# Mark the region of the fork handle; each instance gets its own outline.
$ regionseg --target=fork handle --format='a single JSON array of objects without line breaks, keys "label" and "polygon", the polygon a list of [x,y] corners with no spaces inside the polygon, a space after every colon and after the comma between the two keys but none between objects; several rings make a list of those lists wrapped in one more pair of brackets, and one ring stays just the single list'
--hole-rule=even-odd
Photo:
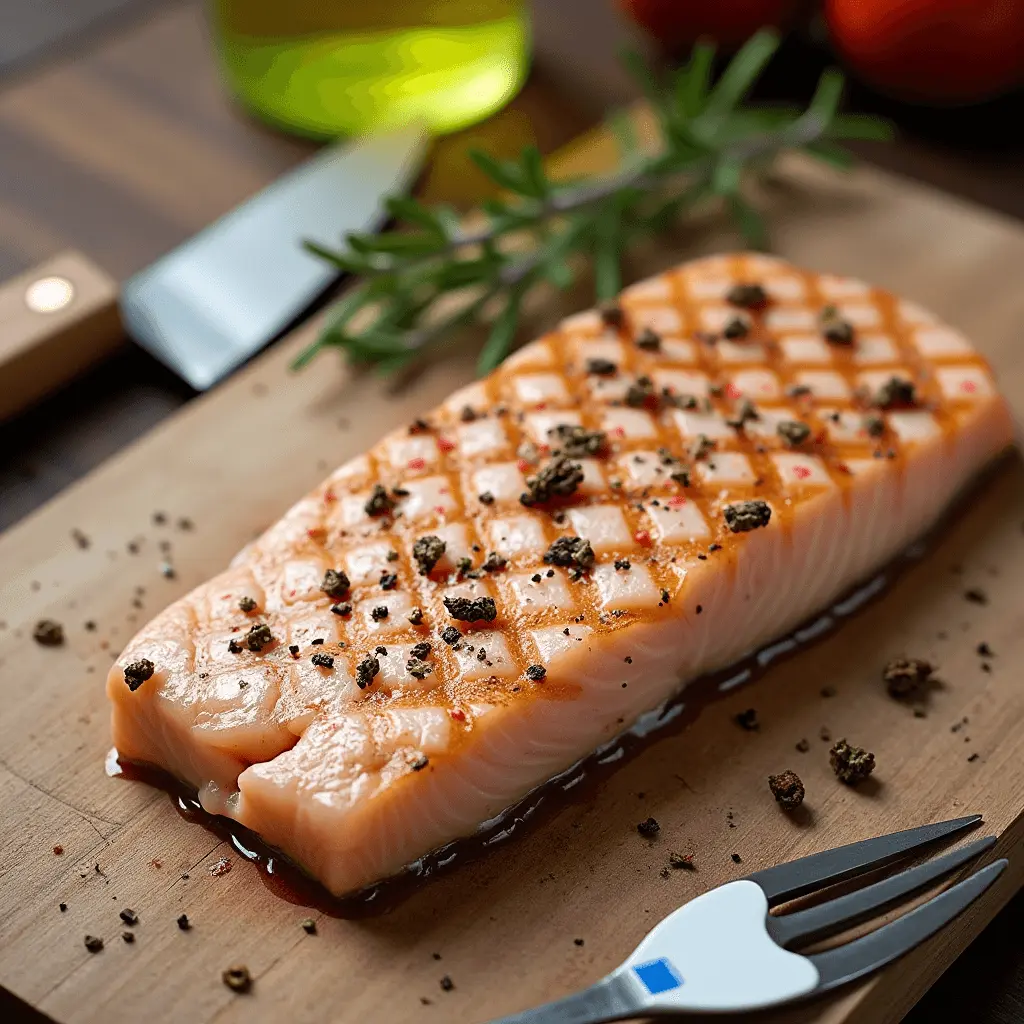
[{"label": "fork handle", "polygon": [[634,1017],[640,1010],[636,998],[623,978],[612,975],[601,980],[588,988],[561,999],[492,1021],[489,1024],[598,1024]]}]

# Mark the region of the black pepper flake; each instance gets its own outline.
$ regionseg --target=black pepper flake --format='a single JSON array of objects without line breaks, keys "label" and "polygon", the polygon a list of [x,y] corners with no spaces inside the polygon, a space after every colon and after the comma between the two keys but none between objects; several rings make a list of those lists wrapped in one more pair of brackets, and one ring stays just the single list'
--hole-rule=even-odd
[{"label": "black pepper flake", "polygon": [[119,913],[119,917],[126,925],[133,926],[137,924],[139,919],[137,912],[130,908],[124,908]]},{"label": "black pepper flake", "polygon": [[494,495],[488,491],[478,494],[478,500],[483,504],[488,506],[493,504],[495,500]]},{"label": "black pepper flake", "polygon": [[635,408],[643,407],[656,397],[653,381],[647,375],[641,375],[628,387],[625,397],[626,404]]},{"label": "black pepper flake", "polygon": [[982,590],[978,588],[971,588],[964,592],[964,598],[969,602],[984,606],[988,604],[988,598],[986,593]]},{"label": "black pepper flake", "polygon": [[641,349],[647,351],[656,351],[660,349],[662,340],[660,336],[649,327],[645,327],[637,337],[635,341],[636,346]]},{"label": "black pepper flake", "polygon": [[976,648],[976,652],[979,656],[989,658],[996,656],[990,646],[987,642],[980,642]]},{"label": "black pepper flake", "polygon": [[768,304],[768,296],[763,286],[757,283],[737,283],[730,288],[726,295],[726,300],[729,304],[746,309],[759,309]]},{"label": "black pepper flake", "polygon": [[243,965],[230,966],[222,972],[222,979],[224,984],[233,991],[240,994],[248,993],[252,988],[253,980],[248,968]]},{"label": "black pepper flake", "polygon": [[624,558],[619,558],[614,561],[614,568],[617,570],[625,570],[627,571],[631,569],[631,564],[629,560]]},{"label": "black pepper flake", "polygon": [[288,649],[293,657],[298,655],[300,650],[299,645],[289,645]]},{"label": "black pepper flake", "polygon": [[422,624],[423,620],[423,612],[420,607],[413,608],[408,617],[408,621],[412,624],[417,626]]},{"label": "black pepper flake", "polygon": [[624,322],[624,314],[622,309],[617,303],[611,302],[601,304],[599,311],[602,321],[606,326],[615,327],[621,327]]},{"label": "black pepper flake", "polygon": [[232,638],[228,642],[228,652],[234,654],[240,653],[243,649],[236,639]]},{"label": "black pepper flake", "polygon": [[654,817],[649,817],[636,825],[636,829],[639,834],[645,838],[654,838],[660,831],[660,825]]},{"label": "black pepper flake", "polygon": [[854,785],[872,773],[875,767],[875,761],[874,754],[867,751],[863,748],[851,746],[845,739],[839,739],[830,750],[830,763],[833,771],[839,780],[849,785]]},{"label": "black pepper flake", "polygon": [[777,432],[787,447],[794,448],[804,443],[811,436],[811,427],[802,421],[780,421],[777,426]]},{"label": "black pepper flake", "polygon": [[750,708],[736,714],[734,718],[737,724],[746,731],[757,731],[759,726],[756,709]]},{"label": "black pepper flake", "polygon": [[421,771],[428,766],[429,760],[426,755],[420,753],[410,762],[410,766],[413,771]]},{"label": "black pepper flake", "polygon": [[717,446],[717,441],[709,437],[705,434],[699,433],[689,445],[687,451],[689,458],[694,461],[699,461],[706,458],[709,454],[715,450]]},{"label": "black pepper flake", "polygon": [[432,666],[419,657],[411,657],[406,664],[406,669],[410,675],[421,680],[425,678],[433,672]]},{"label": "black pepper flake", "polygon": [[469,573],[472,567],[472,562],[469,557],[463,556],[456,561],[456,572],[464,575]]},{"label": "black pepper flake", "polygon": [[891,376],[868,399],[870,404],[875,407],[885,409],[915,405],[916,393],[914,382],[895,376]]},{"label": "black pepper flake", "polygon": [[154,674],[155,668],[153,662],[147,659],[140,659],[131,663],[124,668],[124,679],[130,691],[135,692]]},{"label": "black pepper flake", "polygon": [[359,688],[364,689],[372,683],[374,679],[380,671],[380,664],[377,658],[368,654],[356,668],[356,681]]},{"label": "black pepper flake", "polygon": [[59,904],[59,909],[61,913],[66,912],[67,908],[67,904],[63,902]]},{"label": "black pepper flake", "polygon": [[980,755],[976,752],[970,755],[967,759],[968,763],[972,763],[978,760]]},{"label": "black pepper flake", "polygon": [[756,421],[760,419],[759,413],[755,405],[750,399],[744,398],[737,404],[731,417],[726,420],[727,425],[736,429],[742,429],[748,421]]},{"label": "black pepper flake", "polygon": [[49,647],[62,646],[65,641],[63,626],[54,620],[44,619],[37,622],[33,630],[33,638],[39,645]]},{"label": "black pepper flake", "polygon": [[458,620],[470,622],[481,621],[493,621],[497,616],[497,609],[494,599],[490,597],[483,597],[472,599],[461,597],[444,597],[445,608],[452,617]]},{"label": "black pepper flake", "polygon": [[486,571],[492,573],[499,572],[505,569],[507,565],[507,559],[493,551],[488,553],[482,564],[482,568]]},{"label": "black pepper flake", "polygon": [[383,590],[391,590],[396,588],[398,581],[397,573],[381,573],[379,583]]},{"label": "black pepper flake", "polygon": [[787,770],[779,774],[768,776],[768,782],[769,788],[775,799],[782,809],[788,811],[794,810],[802,804],[805,796],[805,788],[800,778],[791,770]]},{"label": "black pepper flake", "polygon": [[617,374],[617,365],[611,360],[599,357],[592,357],[587,359],[585,366],[586,373],[595,375],[606,376]]},{"label": "black pepper flake", "polygon": [[798,752],[805,753],[809,751],[810,747],[810,742],[805,738],[803,738],[795,744],[795,748]]},{"label": "black pepper flake", "polygon": [[180,930],[185,931],[190,930],[192,927],[187,914],[183,913],[175,920]]},{"label": "black pepper flake", "polygon": [[252,597],[244,596],[238,600],[238,604],[239,610],[247,614],[257,609],[257,602]]},{"label": "black pepper flake", "polygon": [[750,322],[741,316],[732,316],[725,324],[722,332],[724,337],[732,340],[745,338],[750,334]]},{"label": "black pepper flake", "polygon": [[332,613],[341,616],[345,616],[350,615],[352,611],[352,607],[351,603],[347,602],[343,603],[332,605],[330,609]]},{"label": "black pepper flake", "polygon": [[371,617],[373,621],[378,622],[388,618],[389,614],[389,608],[385,605],[374,607],[371,612]]},{"label": "black pepper flake", "polygon": [[462,638],[462,634],[453,626],[448,626],[441,632],[440,637],[442,641],[450,646],[455,646]]},{"label": "black pepper flake", "polygon": [[794,384],[787,387],[785,392],[787,397],[796,398],[804,397],[812,394],[812,390],[809,386],[802,384]]},{"label": "black pepper flake", "polygon": [[424,419],[420,418],[416,418],[410,425],[407,432],[411,435],[421,434],[429,431],[433,428],[430,423]]},{"label": "black pepper flake", "polygon": [[78,548],[83,550],[88,549],[91,545],[90,538],[81,530],[77,528],[71,530],[71,535]]},{"label": "black pepper flake", "polygon": [[121,933],[122,940],[126,943],[131,944],[135,942],[135,933],[126,930]]},{"label": "black pepper flake", "polygon": [[768,525],[771,517],[771,508],[766,502],[760,499],[755,499],[726,505],[723,511],[726,524],[733,533],[747,532]]},{"label": "black pepper flake", "polygon": [[607,436],[603,431],[591,430],[577,424],[559,424],[549,432],[554,442],[553,447],[556,453],[575,458],[600,455],[607,448]]},{"label": "black pepper flake", "polygon": [[334,665],[334,657],[324,652],[317,652],[312,655],[311,661],[313,665],[324,668],[333,669]]},{"label": "black pepper flake", "polygon": [[709,545],[708,552],[715,552],[722,549],[722,545],[717,543],[713,543]]},{"label": "black pepper flake", "polygon": [[410,651],[410,655],[415,658],[423,659],[430,655],[432,648],[430,642],[423,641],[413,646]]},{"label": "black pepper flake", "polygon": [[245,636],[245,642],[250,651],[259,652],[267,645],[275,641],[269,626],[265,624],[258,624],[252,626]]},{"label": "black pepper flake", "polygon": [[854,339],[854,329],[852,324],[843,318],[838,308],[833,304],[824,305],[819,314],[819,326],[824,337],[834,343],[847,345],[852,343]]},{"label": "black pepper flake", "polygon": [[535,573],[531,578],[532,582],[536,583],[540,583],[542,581],[542,577],[539,573]]},{"label": "black pepper flake", "polygon": [[97,953],[103,950],[104,946],[104,941],[102,938],[90,935],[87,934],[84,938],[84,944],[86,949],[91,953]]},{"label": "black pepper flake", "polygon": [[868,414],[863,419],[863,426],[867,434],[871,437],[880,437],[885,433],[886,427],[885,420],[880,416],[873,414]]},{"label": "black pepper flake", "polygon": [[528,507],[545,502],[556,496],[566,497],[575,492],[584,478],[583,470],[579,463],[574,462],[566,455],[560,453],[554,457],[534,475],[526,479],[527,491],[520,495],[520,502]]},{"label": "black pepper flake", "polygon": [[542,681],[546,676],[546,669],[543,665],[537,664],[531,664],[526,670],[526,677],[532,681]]},{"label": "black pepper flake", "polygon": [[595,564],[595,555],[590,542],[577,536],[564,536],[556,539],[551,545],[543,557],[543,563],[556,566],[585,570],[589,569]]},{"label": "black pepper flake", "polygon": [[414,561],[418,564],[421,575],[426,575],[430,573],[446,552],[446,543],[440,538],[435,535],[425,535],[417,540],[414,544],[412,552]]},{"label": "black pepper flake", "polygon": [[327,569],[325,573],[322,581],[320,585],[320,590],[329,596],[338,599],[344,597],[350,588],[350,581],[347,575],[343,571],[331,569]]},{"label": "black pepper flake", "polygon": [[396,503],[380,483],[374,485],[370,496],[364,506],[364,510],[368,516],[375,516],[390,515],[394,509]]},{"label": "black pepper flake", "polygon": [[883,670],[882,677],[891,696],[900,699],[914,695],[930,680],[935,669],[927,660],[912,658],[896,658],[887,663]]},{"label": "black pepper flake", "polygon": [[317,933],[317,928],[315,920],[311,918],[306,918],[299,924],[307,934],[313,935]]},{"label": "black pepper flake", "polygon": [[670,592],[666,589],[662,588],[660,594],[662,603],[667,605],[670,601]]},{"label": "black pepper flake", "polygon": [[455,986],[450,976],[444,975],[440,980],[440,986],[442,990],[448,992],[453,990]]},{"label": "black pepper flake", "polygon": [[383,645],[379,645],[374,649],[374,653],[387,657],[387,650]]},{"label": "black pepper flake", "polygon": [[734,863],[738,864],[742,863],[742,857],[737,853],[731,853],[731,859]]}]

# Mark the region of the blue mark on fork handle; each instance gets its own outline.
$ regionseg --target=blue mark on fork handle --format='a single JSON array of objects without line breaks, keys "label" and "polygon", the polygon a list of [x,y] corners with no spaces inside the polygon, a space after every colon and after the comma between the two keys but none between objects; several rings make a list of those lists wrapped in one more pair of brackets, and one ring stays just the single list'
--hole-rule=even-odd
[{"label": "blue mark on fork handle", "polygon": [[678,988],[683,984],[683,980],[678,974],[672,964],[666,958],[661,958],[635,966],[632,969],[640,981],[651,995],[655,995]]}]

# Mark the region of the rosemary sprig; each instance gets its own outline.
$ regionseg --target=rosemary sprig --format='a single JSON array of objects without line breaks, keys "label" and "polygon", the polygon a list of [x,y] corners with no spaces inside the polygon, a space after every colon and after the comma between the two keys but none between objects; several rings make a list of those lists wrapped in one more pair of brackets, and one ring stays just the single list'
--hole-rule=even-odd
[{"label": "rosemary sprig", "polygon": [[697,45],[687,65],[661,82],[637,55],[626,58],[656,117],[662,144],[655,153],[643,150],[626,115],[615,115],[609,122],[622,150],[621,169],[613,176],[588,181],[556,182],[547,177],[537,147],[525,147],[518,161],[501,161],[479,150],[470,155],[479,168],[511,197],[489,200],[482,205],[483,228],[467,231],[454,211],[442,206],[428,207],[411,198],[390,198],[386,208],[407,230],[372,235],[350,234],[343,252],[306,242],[306,249],[360,279],[335,306],[319,338],[294,361],[297,369],[326,347],[342,348],[357,363],[373,364],[385,374],[400,370],[463,325],[476,321],[490,323],[490,334],[477,359],[481,374],[495,368],[511,348],[525,295],[540,282],[566,289],[579,269],[569,258],[583,254],[592,257],[597,300],[611,299],[621,288],[620,262],[625,249],[639,237],[663,231],[695,204],[711,197],[720,197],[749,245],[762,249],[767,243],[767,230],[760,214],[744,196],[744,182],[767,169],[783,151],[799,150],[835,166],[847,167],[853,158],[839,143],[852,139],[886,139],[890,134],[888,124],[868,116],[837,113],[844,81],[838,70],[825,71],[806,110],[748,105],[744,99],[780,45],[777,34],[764,30],[747,41],[712,86],[713,46]]}]

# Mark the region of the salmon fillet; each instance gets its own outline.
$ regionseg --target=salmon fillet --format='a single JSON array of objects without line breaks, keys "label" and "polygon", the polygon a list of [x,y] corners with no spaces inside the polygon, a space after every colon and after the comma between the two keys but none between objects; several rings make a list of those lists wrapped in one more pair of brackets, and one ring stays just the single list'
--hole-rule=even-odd
[{"label": "salmon fillet", "polygon": [[960,489],[1012,442],[1011,418],[983,359],[961,335],[917,306],[856,280],[812,273],[763,255],[739,254],[694,261],[625,290],[618,305],[574,316],[413,425],[397,430],[326,479],[218,575],[163,611],[132,640],[108,676],[114,741],[122,759],[158,765],[197,789],[203,807],[254,830],[339,895],[395,873],[449,840],[462,837],[608,740],[700,675],[720,669],[799,624],[891,559],[936,521]]}]

